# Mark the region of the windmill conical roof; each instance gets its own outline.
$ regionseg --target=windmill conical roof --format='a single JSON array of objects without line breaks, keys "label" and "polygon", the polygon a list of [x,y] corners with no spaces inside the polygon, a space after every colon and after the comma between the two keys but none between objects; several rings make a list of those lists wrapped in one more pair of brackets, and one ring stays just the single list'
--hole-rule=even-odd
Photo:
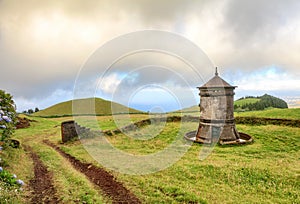
[{"label": "windmill conical roof", "polygon": [[206,83],[200,87],[198,88],[223,88],[221,87],[228,88],[233,88],[237,87],[235,86],[230,85],[230,84],[220,77],[219,76],[216,68],[216,72],[214,77],[212,78]]}]

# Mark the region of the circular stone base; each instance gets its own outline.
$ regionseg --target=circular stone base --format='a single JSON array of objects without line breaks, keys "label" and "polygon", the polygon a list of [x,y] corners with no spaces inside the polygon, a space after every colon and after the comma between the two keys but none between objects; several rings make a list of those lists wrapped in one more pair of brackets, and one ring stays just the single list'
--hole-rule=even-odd
[{"label": "circular stone base", "polygon": [[[220,140],[219,143],[222,145],[227,145],[244,144],[248,144],[253,142],[253,138],[249,135],[245,133],[239,132],[240,138],[236,140],[230,141],[224,141]],[[190,141],[196,142],[197,143],[206,144],[210,144],[211,142],[211,141],[199,139],[200,138],[196,138],[197,131],[193,131],[186,133],[184,136],[184,138]]]}]

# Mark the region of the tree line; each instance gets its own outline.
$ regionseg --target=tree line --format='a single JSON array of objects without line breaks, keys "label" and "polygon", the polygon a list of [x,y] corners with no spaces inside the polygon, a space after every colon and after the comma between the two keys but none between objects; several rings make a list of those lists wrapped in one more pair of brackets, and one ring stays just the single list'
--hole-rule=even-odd
[{"label": "tree line", "polygon": [[31,114],[35,112],[38,112],[39,110],[40,109],[36,107],[34,110],[32,109],[25,110],[21,113],[27,114]]},{"label": "tree line", "polygon": [[266,108],[272,107],[275,108],[288,108],[288,107],[287,103],[283,100],[279,98],[266,94],[265,95],[257,97],[249,96],[243,97],[237,100],[240,100],[248,98],[256,98],[260,99],[259,101],[252,103],[246,103],[242,105],[234,105],[235,110],[242,110],[246,111],[259,110],[263,110]]}]

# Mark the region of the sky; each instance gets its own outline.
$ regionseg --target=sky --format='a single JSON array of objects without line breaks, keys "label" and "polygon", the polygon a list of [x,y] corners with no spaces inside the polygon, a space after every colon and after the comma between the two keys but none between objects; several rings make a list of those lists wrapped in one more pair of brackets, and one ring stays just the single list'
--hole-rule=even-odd
[{"label": "sky", "polygon": [[[167,111],[183,106],[196,105],[198,100],[196,85],[200,86],[213,75],[215,66],[219,67],[220,76],[231,84],[237,86],[235,98],[250,95],[258,96],[267,93],[285,99],[291,106],[296,106],[300,99],[300,11],[300,1],[296,0],[206,0],[164,0],[160,1],[150,0],[66,0],[62,1],[48,0],[39,1],[35,0],[0,0],[0,88],[12,94],[19,111],[37,107],[42,109],[59,102],[73,99],[78,85],[78,78],[96,86],[96,90],[87,93],[87,97],[97,96],[149,111],[160,109]],[[107,72],[107,67],[102,67],[105,63],[97,65],[99,69],[84,73],[86,66],[97,56],[109,58],[125,47],[131,46],[131,41],[114,47],[108,51],[102,49],[112,40],[128,34],[145,30],[159,30],[174,34],[189,41],[201,49],[205,55],[200,54],[203,59],[207,56],[211,64],[202,70],[204,78],[197,83],[187,64],[168,53],[138,53],[120,60]],[[141,43],[152,42],[146,38],[139,39]],[[161,40],[162,45],[166,42]]]}]

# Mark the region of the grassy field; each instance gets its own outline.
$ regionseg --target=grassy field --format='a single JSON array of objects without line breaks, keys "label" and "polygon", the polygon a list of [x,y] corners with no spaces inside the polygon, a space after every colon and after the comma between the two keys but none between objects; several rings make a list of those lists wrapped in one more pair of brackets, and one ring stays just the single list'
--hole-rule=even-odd
[{"label": "grassy field", "polygon": [[290,119],[300,119],[300,108],[292,108],[286,109],[270,108],[272,109],[268,109],[261,111],[254,111],[238,112],[234,112],[235,116],[239,116],[256,117],[277,118]]},{"label": "grassy field", "polygon": [[[272,118],[291,119],[300,119],[300,108],[279,109],[277,108],[270,108],[260,111],[252,111],[238,112],[234,112],[234,116],[247,117],[257,117]],[[193,111],[183,112],[182,114],[195,116],[199,116],[200,114],[200,110],[197,110]],[[172,115],[177,115],[182,113],[177,112],[179,113],[172,113]]]},{"label": "grassy field", "polygon": [[[253,135],[255,143],[245,146],[216,146],[208,157],[204,160],[199,160],[199,153],[204,146],[194,143],[183,156],[175,164],[170,167],[154,173],[145,175],[128,175],[109,170],[120,181],[140,198],[144,203],[187,203],[191,201],[201,203],[300,203],[300,169],[299,165],[300,153],[300,129],[291,127],[269,125],[263,126],[237,125],[238,130]],[[60,123],[71,118],[53,118],[49,119],[33,118],[38,122],[33,122],[30,128],[17,130],[13,137],[30,146],[36,151],[48,168],[53,174],[55,186],[63,202],[68,203],[84,202],[91,203],[106,203],[111,201],[102,195],[100,191],[87,180],[87,178],[72,168],[68,162],[52,149],[41,142],[44,139],[48,139],[58,145],[65,151],[79,159],[100,166],[86,150],[80,141],[64,144],[60,144]],[[151,129],[143,129],[133,133],[128,137],[122,133],[107,138],[114,147],[134,155],[145,155],[157,152],[168,146],[179,135],[197,128],[197,123],[182,124],[178,123],[168,123],[163,127],[157,126]],[[9,150],[4,159],[8,161],[8,169],[15,173],[27,183],[32,177],[32,165],[28,156],[21,148],[20,150]],[[101,129],[116,129],[112,116],[97,116]],[[282,112],[274,117],[297,118],[299,111],[292,110],[293,115]],[[14,198],[14,203],[18,201],[24,203],[29,192],[25,189],[23,193]],[[146,115],[131,115],[131,122],[145,119]],[[153,134],[158,136],[150,138]],[[86,116],[85,121],[90,120]]]},{"label": "grassy field", "polygon": [[234,101],[234,105],[241,106],[246,104],[250,104],[255,103],[261,100],[262,99],[256,98],[244,98],[246,99],[238,100]]},{"label": "grassy field", "polygon": [[[103,197],[94,187],[87,178],[72,168],[70,164],[55,151],[51,148],[43,143],[42,142],[43,139],[58,138],[60,134],[60,120],[54,121],[56,120],[37,118],[32,118],[38,122],[31,123],[31,128],[21,129],[16,131],[14,138],[20,140],[22,144],[31,146],[52,173],[54,178],[54,183],[60,198],[63,203],[105,203],[109,202],[109,199]],[[19,150],[15,150],[2,158],[9,162],[8,170],[18,175],[18,177],[23,179],[26,185],[22,197],[20,195],[16,198],[11,197],[10,203],[29,203],[26,199],[26,195],[29,196],[29,191],[28,186],[29,182],[33,177],[33,166],[28,155],[24,152],[23,148]]]},{"label": "grassy field", "polygon": [[[121,174],[116,172],[112,172],[144,201],[148,203],[166,202],[164,203],[176,202],[180,203],[190,201],[208,203],[284,203],[299,202],[299,175],[300,169],[298,164],[300,145],[299,141],[300,135],[299,128],[290,128],[278,126],[253,126],[239,125],[238,129],[253,135],[255,139],[255,144],[244,146],[227,147],[217,146],[212,153],[206,160],[200,161],[198,158],[202,145],[194,144],[184,156],[176,163],[172,166],[164,170],[152,174],[140,176]],[[145,145],[144,141],[128,142],[122,142],[117,139],[118,135],[111,141],[113,145],[124,151],[136,154],[152,153],[161,149],[160,145]],[[95,162],[91,157],[86,155],[84,150],[81,145],[78,143],[64,146],[65,151],[69,152],[84,161]],[[170,138],[165,136],[176,129],[176,124],[167,125],[165,130],[158,137],[161,144],[169,143]]]},{"label": "grassy field", "polygon": [[133,113],[138,113],[142,112],[131,108],[127,108],[127,107],[117,103],[98,98],[88,98],[86,99],[79,99],[72,101],[70,101],[62,102],[40,111],[33,114],[35,116],[60,116],[76,114],[108,115],[112,113],[112,106],[113,108],[113,112],[116,113],[128,113],[126,112]]}]

